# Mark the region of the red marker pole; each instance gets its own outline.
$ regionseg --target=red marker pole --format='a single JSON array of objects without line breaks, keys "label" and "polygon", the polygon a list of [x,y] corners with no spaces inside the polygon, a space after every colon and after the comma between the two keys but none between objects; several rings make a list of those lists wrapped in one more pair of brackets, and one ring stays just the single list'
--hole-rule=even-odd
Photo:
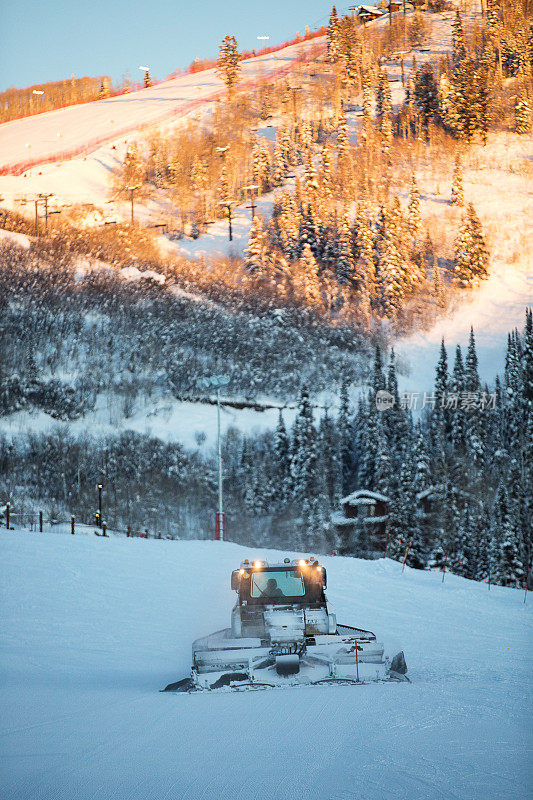
[{"label": "red marker pole", "polygon": [[447,560],[447,553],[445,553],[445,558],[443,568],[443,572],[442,583],[444,583],[445,575]]}]

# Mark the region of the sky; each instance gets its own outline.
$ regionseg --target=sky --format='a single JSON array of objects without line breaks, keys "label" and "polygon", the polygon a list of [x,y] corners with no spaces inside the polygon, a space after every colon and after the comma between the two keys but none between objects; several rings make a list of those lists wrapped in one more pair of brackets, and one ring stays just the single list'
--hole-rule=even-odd
[{"label": "sky", "polygon": [[[141,78],[140,66],[149,66],[153,78],[164,78],[175,69],[187,67],[196,57],[211,58],[218,54],[218,45],[225,34],[236,35],[240,49],[251,49],[259,44],[256,37],[262,35],[270,36],[270,43],[275,44],[294,37],[298,29],[303,34],[307,24],[312,30],[327,22],[331,8],[331,0],[269,0],[261,2],[236,0],[189,2],[182,0],[71,0],[19,0],[15,2],[0,1],[0,91],[12,86],[19,87],[76,76],[109,75],[118,82],[127,71],[133,81]],[[351,3],[337,5],[338,11],[346,11]]]}]

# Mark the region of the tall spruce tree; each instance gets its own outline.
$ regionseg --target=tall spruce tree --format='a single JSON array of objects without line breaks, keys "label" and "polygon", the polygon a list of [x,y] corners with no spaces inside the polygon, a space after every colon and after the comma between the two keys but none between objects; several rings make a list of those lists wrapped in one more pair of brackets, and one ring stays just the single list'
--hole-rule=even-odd
[{"label": "tall spruce tree", "polygon": [[464,198],[463,177],[461,161],[459,156],[456,156],[452,180],[451,195],[451,199],[452,205],[460,206],[464,206]]},{"label": "tall spruce tree", "polygon": [[227,34],[219,47],[219,57],[217,63],[217,73],[221,78],[226,86],[228,94],[231,98],[239,79],[240,69],[238,47],[236,37]]},{"label": "tall spruce tree", "polygon": [[297,502],[301,503],[306,499],[309,503],[316,495],[317,434],[314,424],[312,407],[310,403],[308,389],[304,386],[301,391],[299,412],[295,421],[292,433],[291,460],[291,475],[294,497]]},{"label": "tall spruce tree", "polygon": [[481,224],[472,204],[468,204],[466,213],[463,217],[462,223],[455,241],[455,255],[453,271],[455,279],[459,286],[467,289],[488,275],[489,254],[483,234]]},{"label": "tall spruce tree", "polygon": [[329,19],[329,22],[327,30],[327,58],[330,63],[335,63],[339,60],[340,54],[340,35],[338,14],[335,6],[333,6]]},{"label": "tall spruce tree", "polygon": [[414,173],[411,178],[411,182],[409,194],[408,209],[408,226],[409,232],[413,237],[417,238],[421,237],[423,230],[421,215],[420,196],[416,180]]}]

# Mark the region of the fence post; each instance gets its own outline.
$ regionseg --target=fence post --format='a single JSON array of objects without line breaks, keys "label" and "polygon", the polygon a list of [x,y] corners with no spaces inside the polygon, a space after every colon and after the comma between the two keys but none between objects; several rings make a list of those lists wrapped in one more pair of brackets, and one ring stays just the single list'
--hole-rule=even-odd
[{"label": "fence post", "polygon": [[75,533],[75,518],[72,514],[71,519],[71,534],[74,535]]},{"label": "fence post", "polygon": [[107,535],[107,525],[105,521],[102,521],[102,534],[105,538]]},{"label": "fence post", "polygon": [[127,527],[126,536],[129,538],[131,535],[131,527],[129,524]]},{"label": "fence post", "polygon": [[10,504],[8,501],[6,504],[6,527],[9,531],[10,527]]},{"label": "fence post", "polygon": [[357,640],[355,640],[355,645],[356,665],[356,676],[357,682],[359,682],[359,678],[358,661],[358,647]]},{"label": "fence post", "polygon": [[43,531],[43,514],[42,510],[40,511],[39,512],[39,532],[42,533]]},{"label": "fence post", "polygon": [[491,584],[491,562],[489,558],[488,571],[488,589],[490,592]]}]

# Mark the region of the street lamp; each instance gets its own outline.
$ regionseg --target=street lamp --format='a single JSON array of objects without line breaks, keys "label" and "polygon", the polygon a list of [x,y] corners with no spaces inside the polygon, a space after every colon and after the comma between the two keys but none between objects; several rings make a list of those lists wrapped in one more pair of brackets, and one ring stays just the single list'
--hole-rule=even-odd
[{"label": "street lamp", "polygon": [[225,519],[223,507],[223,486],[222,463],[221,432],[220,407],[220,389],[226,387],[230,381],[230,375],[223,375],[221,376],[211,376],[200,381],[201,385],[205,388],[216,388],[217,396],[217,428],[218,450],[218,510],[215,517],[215,540],[219,540],[223,541],[225,537]]},{"label": "street lamp", "polygon": [[98,527],[102,528],[102,487],[103,489],[102,483],[97,484],[98,492],[98,519],[97,523]]},{"label": "street lamp", "polygon": [[149,72],[149,67],[140,65],[139,69],[144,72],[144,88],[148,88],[151,84],[151,82]]},{"label": "street lamp", "polygon": [[32,115],[33,111],[33,100],[34,96],[44,97],[44,91],[42,90],[38,90],[34,89],[31,94],[30,97],[30,112]]}]

